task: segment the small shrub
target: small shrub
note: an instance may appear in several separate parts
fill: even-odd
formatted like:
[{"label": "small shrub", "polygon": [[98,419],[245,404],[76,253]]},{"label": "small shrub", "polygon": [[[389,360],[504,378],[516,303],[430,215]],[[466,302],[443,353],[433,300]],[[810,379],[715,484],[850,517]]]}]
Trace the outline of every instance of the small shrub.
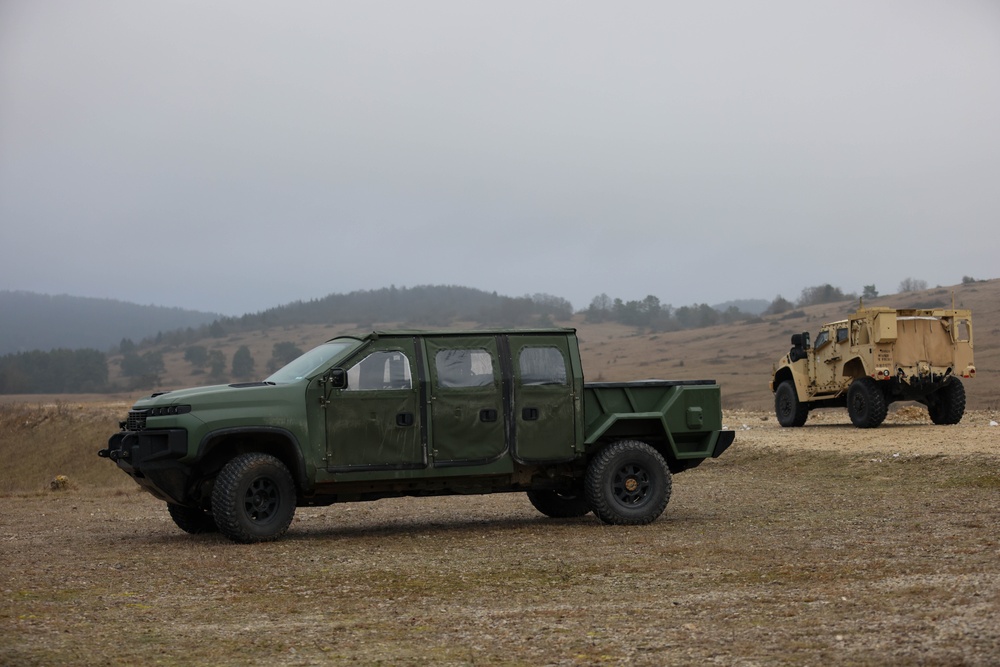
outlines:
[{"label": "small shrub", "polygon": [[71,489],[71,484],[69,478],[64,475],[57,475],[49,482],[50,489],[53,491],[65,491]]}]

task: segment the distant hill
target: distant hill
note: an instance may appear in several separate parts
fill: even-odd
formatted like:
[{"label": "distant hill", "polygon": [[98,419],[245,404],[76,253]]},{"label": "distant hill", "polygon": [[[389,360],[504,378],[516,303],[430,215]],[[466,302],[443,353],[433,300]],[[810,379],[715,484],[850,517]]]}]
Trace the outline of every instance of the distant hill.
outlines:
[{"label": "distant hill", "polygon": [[2,290],[0,294],[0,355],[34,350],[71,349],[91,348],[105,351],[118,345],[124,337],[137,342],[164,332],[209,324],[219,318],[219,314],[174,308],[140,305],[114,300]]},{"label": "distant hill", "polygon": [[[652,378],[677,379],[717,379],[722,386],[724,406],[771,410],[774,401],[767,385],[774,362],[789,349],[791,334],[807,330],[815,333],[823,323],[844,317],[859,305],[853,300],[797,308],[778,315],[767,315],[739,322],[689,330],[656,332],[611,321],[589,322],[584,313],[552,318],[554,325],[577,327],[580,339],[584,370],[588,381],[619,381]],[[290,323],[285,312],[270,314],[276,322],[245,329],[233,326],[236,322],[223,319],[200,337],[174,343],[166,335],[161,343],[143,348],[161,355],[164,369],[156,386],[136,387],[128,397],[135,398],[154,389],[160,390],[233,381],[230,371],[237,348],[246,347],[256,366],[252,378],[263,378],[276,345],[291,344],[305,350],[343,332],[395,327],[402,322],[376,319],[367,321]],[[978,376],[966,384],[969,409],[996,409],[1000,402],[1000,294],[1000,280],[993,280],[880,297],[865,305],[895,307],[950,307],[954,298],[955,306],[973,309]],[[186,352],[195,345],[219,356],[223,373],[218,377],[186,358]],[[111,384],[126,388],[131,380],[122,375],[120,354],[109,357]],[[455,320],[449,326],[468,328],[482,326],[477,321]],[[337,307],[348,307],[346,300]]]},{"label": "distant hill", "polygon": [[[96,299],[79,299],[0,291],[0,354],[21,350],[90,347],[108,351],[126,337],[138,344],[134,354],[161,365],[153,383],[124,372],[128,366],[121,351],[112,352],[107,358],[109,391],[128,391],[130,399],[151,391],[234,381],[233,358],[242,347],[252,360],[251,378],[267,377],[276,348],[293,346],[304,350],[343,332],[398,327],[474,329],[485,326],[572,326],[578,329],[587,380],[610,381],[650,378],[685,379],[715,378],[722,384],[725,406],[769,409],[774,400],[767,386],[773,364],[788,349],[790,334],[806,330],[815,332],[822,323],[843,317],[859,305],[856,299],[790,309],[778,314],[757,316],[698,328],[677,330],[588,318],[587,312],[572,313],[566,300],[546,295],[514,298],[455,286],[428,286],[333,294],[317,300],[293,303],[237,318]],[[978,376],[966,384],[969,408],[997,410],[1000,395],[1000,280],[989,280],[866,299],[865,305],[897,307],[947,307],[951,305],[973,309]],[[30,321],[34,328],[19,337],[21,348],[10,345],[20,320]],[[716,309],[734,305],[747,314],[755,311],[753,300],[722,303]],[[88,334],[91,327],[103,332],[104,339]]]}]

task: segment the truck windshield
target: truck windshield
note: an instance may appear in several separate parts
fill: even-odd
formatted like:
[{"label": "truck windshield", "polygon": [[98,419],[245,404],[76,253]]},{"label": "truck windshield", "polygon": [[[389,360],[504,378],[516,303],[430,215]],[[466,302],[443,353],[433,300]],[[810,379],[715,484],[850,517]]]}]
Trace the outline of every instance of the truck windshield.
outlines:
[{"label": "truck windshield", "polygon": [[280,384],[293,382],[305,378],[348,350],[357,346],[360,341],[352,340],[338,340],[325,343],[303,354],[280,369],[266,379],[266,381]]}]

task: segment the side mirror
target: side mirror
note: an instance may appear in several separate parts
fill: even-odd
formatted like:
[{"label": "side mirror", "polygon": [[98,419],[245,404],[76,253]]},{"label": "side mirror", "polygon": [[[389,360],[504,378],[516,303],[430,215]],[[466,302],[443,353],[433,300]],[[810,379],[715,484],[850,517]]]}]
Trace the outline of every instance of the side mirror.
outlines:
[{"label": "side mirror", "polygon": [[808,332],[804,332],[799,334],[793,334],[791,337],[792,348],[789,353],[789,359],[792,363],[807,358],[807,351],[810,345],[810,337]]},{"label": "side mirror", "polygon": [[331,388],[338,389],[343,389],[348,387],[348,379],[347,372],[341,368],[335,368],[330,370],[325,379],[329,384]]}]

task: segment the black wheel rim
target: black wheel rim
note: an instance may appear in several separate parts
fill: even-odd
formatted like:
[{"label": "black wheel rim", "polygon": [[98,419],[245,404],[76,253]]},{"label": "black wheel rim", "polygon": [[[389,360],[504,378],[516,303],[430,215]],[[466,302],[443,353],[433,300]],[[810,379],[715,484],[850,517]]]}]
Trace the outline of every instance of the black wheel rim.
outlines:
[{"label": "black wheel rim", "polygon": [[260,477],[251,482],[247,489],[244,499],[244,506],[247,516],[256,523],[266,521],[274,515],[280,505],[280,494],[278,486],[270,478]]},{"label": "black wheel rim", "polygon": [[779,412],[782,417],[786,417],[791,414],[792,410],[791,403],[790,399],[786,396],[783,395],[779,401]]},{"label": "black wheel rim", "polygon": [[634,506],[642,504],[648,496],[652,482],[646,469],[637,464],[631,463],[623,466],[615,473],[612,482],[612,491],[615,498],[618,502],[624,505]]}]

